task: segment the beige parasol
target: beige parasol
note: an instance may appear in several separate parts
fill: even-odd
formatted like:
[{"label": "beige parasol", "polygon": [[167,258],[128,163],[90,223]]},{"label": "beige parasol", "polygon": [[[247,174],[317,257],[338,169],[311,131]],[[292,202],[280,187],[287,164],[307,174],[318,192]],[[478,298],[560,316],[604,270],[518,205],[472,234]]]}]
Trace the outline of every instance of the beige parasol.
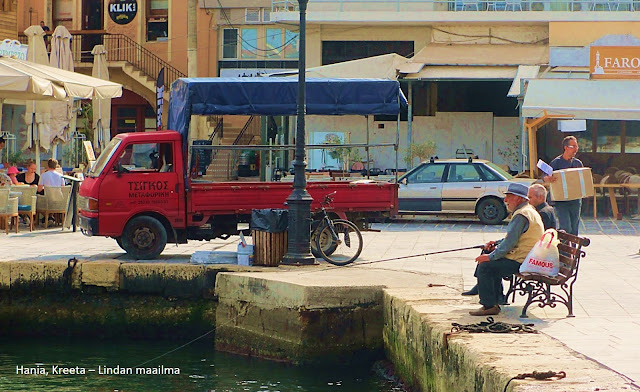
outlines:
[{"label": "beige parasol", "polygon": [[[110,129],[111,111],[111,98],[105,98],[103,99],[93,98],[93,117],[94,143],[101,151],[110,140],[111,133]],[[92,77],[109,80],[109,74],[106,56],[106,48],[102,45],[96,45],[92,51],[94,58],[92,73]]]},{"label": "beige parasol", "polygon": [[[49,149],[50,145],[50,120],[49,103],[41,101],[28,101],[26,106],[25,117],[25,122],[27,126],[27,141],[24,148],[30,148],[35,150],[36,160],[39,167],[40,153],[40,148]],[[48,64],[49,61],[44,40],[45,33],[40,26],[30,26],[24,32],[28,39],[28,50],[27,59],[32,62],[40,64]]]},{"label": "beige parasol", "polygon": [[[70,42],[72,37],[66,27],[62,26],[57,26],[52,35],[52,40],[50,60],[50,66],[69,71],[74,71],[73,59]],[[50,112],[51,114],[51,130],[49,142],[52,143],[57,139],[64,142],[69,138],[70,121],[73,119],[73,97],[66,101],[52,103]]]}]

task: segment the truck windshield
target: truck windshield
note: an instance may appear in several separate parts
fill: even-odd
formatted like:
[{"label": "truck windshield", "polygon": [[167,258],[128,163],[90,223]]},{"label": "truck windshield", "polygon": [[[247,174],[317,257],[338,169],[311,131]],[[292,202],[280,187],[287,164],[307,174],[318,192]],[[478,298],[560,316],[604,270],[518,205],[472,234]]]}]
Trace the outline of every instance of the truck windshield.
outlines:
[{"label": "truck windshield", "polygon": [[112,139],[99,156],[95,164],[92,169],[88,173],[88,177],[95,177],[99,176],[102,171],[122,141],[122,140],[118,138]]}]

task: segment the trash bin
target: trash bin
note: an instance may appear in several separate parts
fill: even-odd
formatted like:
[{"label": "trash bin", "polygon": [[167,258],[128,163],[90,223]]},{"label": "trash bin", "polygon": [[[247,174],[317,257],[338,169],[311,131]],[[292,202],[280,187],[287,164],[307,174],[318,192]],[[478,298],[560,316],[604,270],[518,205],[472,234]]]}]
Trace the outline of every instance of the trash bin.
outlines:
[{"label": "trash bin", "polygon": [[254,247],[254,265],[273,266],[278,266],[282,260],[287,251],[288,231],[288,210],[280,209],[261,209],[257,210],[252,210],[252,217],[250,227],[252,232]]}]

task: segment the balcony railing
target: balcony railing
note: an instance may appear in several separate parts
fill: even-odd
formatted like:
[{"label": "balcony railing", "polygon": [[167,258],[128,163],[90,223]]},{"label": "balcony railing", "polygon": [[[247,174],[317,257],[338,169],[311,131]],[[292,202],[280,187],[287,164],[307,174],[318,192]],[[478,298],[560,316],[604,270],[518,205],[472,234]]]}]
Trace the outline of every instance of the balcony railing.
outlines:
[{"label": "balcony railing", "polygon": [[[96,32],[88,31],[79,32],[75,31],[72,34],[71,46],[73,57],[75,61],[92,62],[93,58],[91,51],[95,45],[100,44],[104,45],[107,52],[107,61],[123,61],[138,69],[151,78],[155,80],[161,68],[165,67],[165,85],[170,86],[173,81],[186,75],[157,56],[128,36],[121,34],[110,34],[100,31]],[[19,42],[27,44],[27,37],[23,35],[19,35]],[[52,41],[50,36],[46,38],[47,42]]]},{"label": "balcony railing", "polygon": [[[394,12],[455,11],[538,11],[631,11],[640,10],[640,0],[544,0],[309,0],[308,7],[308,12],[330,12],[373,11]],[[272,0],[272,12],[298,12],[298,0]]]}]

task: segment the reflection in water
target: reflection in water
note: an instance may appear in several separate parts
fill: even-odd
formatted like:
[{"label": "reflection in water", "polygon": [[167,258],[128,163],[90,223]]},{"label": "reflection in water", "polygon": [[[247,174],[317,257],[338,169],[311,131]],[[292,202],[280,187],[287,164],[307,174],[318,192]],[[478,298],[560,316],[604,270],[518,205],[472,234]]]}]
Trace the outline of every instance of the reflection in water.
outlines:
[{"label": "reflection in water", "polygon": [[66,340],[58,338],[44,340],[25,339],[0,341],[0,391],[62,391],[66,392],[85,391],[208,391],[313,392],[317,391],[366,392],[388,392],[400,390],[388,381],[373,374],[369,367],[348,368],[337,366],[331,368],[299,367],[214,352],[212,341],[200,341],[161,358],[148,361],[174,349],[179,344],[163,341],[113,341],[105,342]]}]

